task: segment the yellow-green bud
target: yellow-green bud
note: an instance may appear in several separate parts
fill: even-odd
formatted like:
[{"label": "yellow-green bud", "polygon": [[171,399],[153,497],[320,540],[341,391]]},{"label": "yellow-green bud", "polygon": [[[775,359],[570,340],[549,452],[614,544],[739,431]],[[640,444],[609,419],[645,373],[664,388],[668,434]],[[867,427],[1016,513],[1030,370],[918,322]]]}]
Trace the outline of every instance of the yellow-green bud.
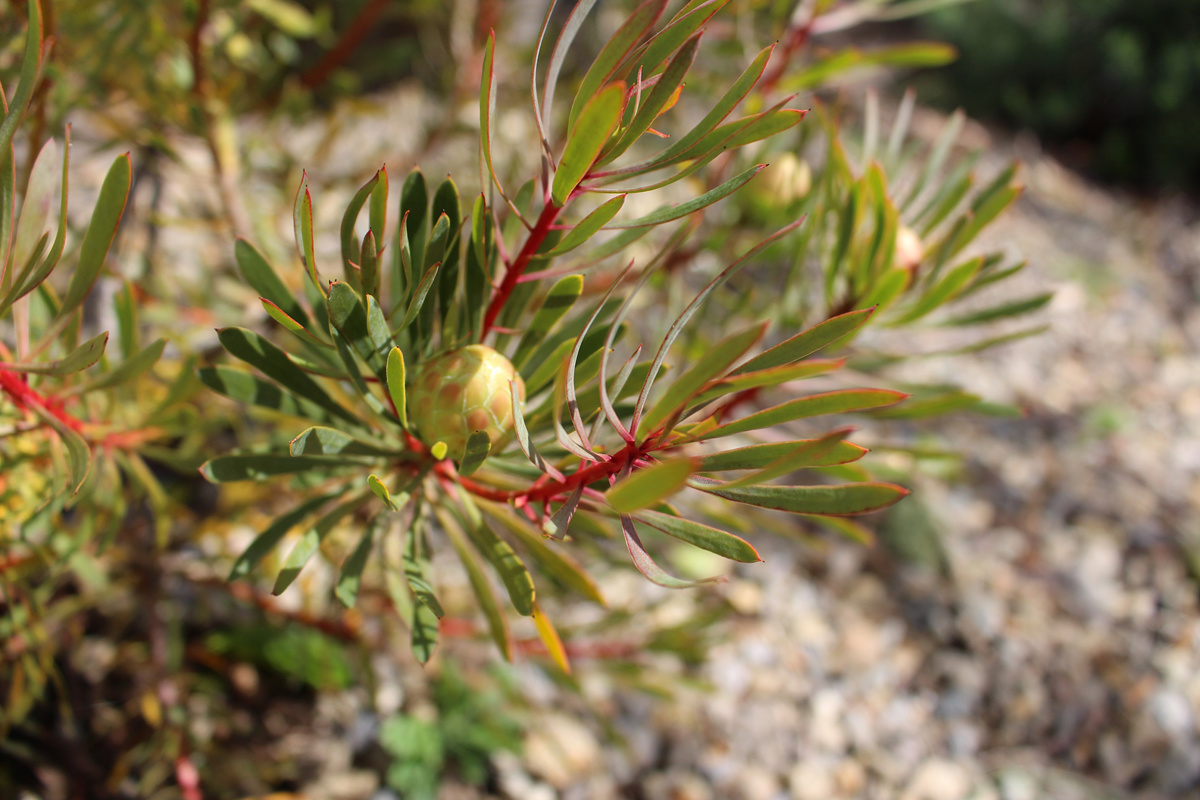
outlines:
[{"label": "yellow-green bud", "polygon": [[457,459],[462,456],[469,435],[477,431],[487,431],[493,451],[499,450],[509,439],[515,428],[510,382],[516,381],[518,398],[523,402],[525,394],[524,382],[508,359],[490,347],[474,344],[446,353],[421,366],[410,390],[408,404],[412,420],[423,442],[431,446],[440,441],[446,443],[450,457]]}]

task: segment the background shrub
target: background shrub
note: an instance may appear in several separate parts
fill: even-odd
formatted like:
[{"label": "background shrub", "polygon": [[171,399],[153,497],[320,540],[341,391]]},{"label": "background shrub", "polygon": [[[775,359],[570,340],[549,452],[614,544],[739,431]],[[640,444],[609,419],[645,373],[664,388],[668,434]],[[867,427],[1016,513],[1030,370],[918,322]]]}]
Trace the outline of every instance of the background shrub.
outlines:
[{"label": "background shrub", "polygon": [[1165,187],[1200,188],[1200,44],[1200,14],[1194,0],[983,0],[940,11],[922,21],[929,35],[953,43],[961,52],[959,62],[928,77],[923,99],[951,107],[962,106],[972,117],[1031,129],[1049,143],[1068,146],[1068,157],[1104,179],[1146,188]]}]

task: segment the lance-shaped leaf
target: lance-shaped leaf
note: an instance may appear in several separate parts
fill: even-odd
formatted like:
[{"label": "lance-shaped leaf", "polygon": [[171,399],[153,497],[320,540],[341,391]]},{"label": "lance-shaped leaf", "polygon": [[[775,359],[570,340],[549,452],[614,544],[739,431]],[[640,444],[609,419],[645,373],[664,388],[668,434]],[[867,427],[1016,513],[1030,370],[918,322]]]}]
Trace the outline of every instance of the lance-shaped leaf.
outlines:
[{"label": "lance-shaped leaf", "polygon": [[[434,193],[432,201],[432,213],[437,220],[430,247],[436,258],[430,252],[426,253],[426,265],[431,264],[434,260],[441,261],[443,265],[439,279],[439,296],[443,316],[456,305],[454,299],[459,286],[461,232],[463,221],[460,196],[456,185],[452,178],[447,176]],[[440,252],[435,248],[434,238],[439,235],[444,214],[446,227],[444,250]]]},{"label": "lance-shaped leaf", "polygon": [[756,563],[762,560],[755,548],[743,539],[731,533],[671,514],[645,509],[633,515],[635,520],[689,544],[729,559],[745,563]]},{"label": "lance-shaped leaf", "polygon": [[472,432],[468,438],[457,470],[460,475],[468,476],[474,473],[484,463],[490,452],[491,442],[488,432],[480,430]]},{"label": "lance-shaped leaf", "polygon": [[515,381],[510,381],[510,394],[512,399],[514,415],[514,431],[519,447],[528,460],[539,469],[559,481],[564,480],[561,472],[543,458],[531,441],[529,432],[524,417],[520,395]]},{"label": "lance-shaped leaf", "polygon": [[375,539],[375,531],[385,523],[386,517],[380,515],[367,526],[355,549],[345,561],[340,569],[335,588],[335,596],[345,607],[350,608],[355,605],[362,579],[362,575]]},{"label": "lance-shaped leaf", "polygon": [[682,88],[684,79],[694,61],[702,35],[698,34],[690,38],[679,50],[655,83],[648,96],[642,101],[630,123],[606,149],[600,161],[601,165],[610,162],[622,154],[647,131],[661,113],[665,111],[677,96],[677,91]]},{"label": "lance-shaped leaf", "polygon": [[539,637],[542,641],[552,659],[561,670],[568,675],[572,673],[566,649],[557,631],[542,609],[535,604],[533,619]]},{"label": "lance-shaped leaf", "polygon": [[568,117],[568,126],[573,129],[586,119],[588,101],[612,79],[618,77],[616,70],[630,52],[647,34],[659,17],[667,4],[667,0],[644,0],[630,15],[602,48],[580,83]]},{"label": "lance-shaped leaf", "polygon": [[721,482],[695,476],[690,483],[693,487],[736,502],[793,513],[838,516],[849,516],[867,513],[889,506],[908,494],[908,490],[893,484],[874,482],[865,482],[835,485],[792,486],[764,485],[726,489]]},{"label": "lance-shaped leaf", "polygon": [[415,525],[407,534],[403,554],[404,572],[410,588],[420,604],[432,611],[439,619],[445,613],[435,595],[428,576],[429,566],[425,536],[422,528]]},{"label": "lance-shaped leaf", "polygon": [[323,504],[338,495],[331,493],[309,498],[278,518],[257,536],[235,562],[227,580],[233,581],[247,576],[261,561],[283,538],[287,533],[305,518],[320,508]]},{"label": "lance-shaped leaf", "polygon": [[386,383],[391,401],[398,420],[407,431],[408,425],[406,410],[406,369],[403,354],[399,347],[393,347],[388,356],[386,363]]},{"label": "lance-shaped leaf", "polygon": [[626,195],[621,194],[610,199],[592,211],[573,227],[559,242],[554,248],[545,254],[547,258],[559,256],[571,251],[586,242],[613,219],[623,206]]},{"label": "lance-shaped leaf", "polygon": [[265,298],[260,298],[263,308],[269,316],[287,330],[308,343],[320,347],[330,347],[329,342],[315,335],[305,328],[298,320],[294,319],[271,301]]},{"label": "lance-shaped leaf", "polygon": [[983,263],[983,257],[976,257],[953,268],[936,284],[927,291],[907,312],[891,323],[893,325],[907,324],[923,317],[957,295],[978,273]]},{"label": "lance-shaped leaf", "polygon": [[366,499],[366,493],[359,493],[337,505],[318,519],[316,523],[303,534],[289,553],[278,575],[271,592],[276,595],[282,594],[294,581],[318,549],[333,527],[355,511]]},{"label": "lance-shaped leaf", "polygon": [[514,535],[541,569],[561,584],[602,605],[606,605],[601,589],[594,579],[581,564],[568,554],[564,548],[549,544],[540,531],[530,522],[517,514],[507,505],[481,500],[475,501],[486,510],[488,519],[497,522]]},{"label": "lance-shaped leaf", "polygon": [[437,277],[441,264],[435,263],[425,271],[416,290],[411,296],[403,318],[397,327],[398,331],[407,328],[417,317],[425,303],[427,296]]},{"label": "lance-shaped leaf", "polygon": [[637,532],[633,517],[621,514],[620,521],[627,549],[636,568],[651,582],[662,587],[676,589],[691,588],[706,584],[723,582],[725,578],[721,576],[698,580],[690,580],[680,579],[668,574],[655,562],[646,549]]},{"label": "lance-shaped leaf", "polygon": [[652,213],[639,218],[610,225],[613,228],[637,228],[657,225],[687,216],[728,196],[744,185],[758,174],[767,165],[761,164],[749,169],[709,191],[687,202],[661,208]]},{"label": "lance-shaped leaf", "polygon": [[896,407],[877,411],[874,416],[889,419],[922,419],[977,407],[983,402],[979,396],[956,389],[945,390],[910,398],[906,403]]},{"label": "lance-shaped leaf", "polygon": [[714,130],[733,110],[749,92],[762,74],[775,46],[771,45],[758,53],[752,62],[702,120],[686,134],[650,160],[614,171],[613,175],[634,175],[661,168],[670,165],[687,153]]},{"label": "lance-shaped leaf", "polygon": [[659,347],[639,394],[630,430],[636,433],[650,391],[664,361],[668,350],[688,323],[708,297],[753,258],[776,241],[798,227],[802,220],[798,220],[767,238],[747,252],[708,283],[672,324]]},{"label": "lance-shaped leaf", "polygon": [[293,457],[321,455],[335,456],[342,455],[394,456],[397,451],[360,440],[333,428],[315,426],[307,429],[290,442],[289,450]]},{"label": "lance-shaped leaf", "polygon": [[739,374],[713,382],[695,397],[692,406],[687,412],[688,416],[695,410],[716,399],[735,393],[753,389],[766,388],[819,375],[839,369],[845,364],[846,359],[812,359],[783,366]]},{"label": "lance-shaped leaf", "polygon": [[345,276],[347,281],[358,289],[358,281],[352,264],[359,259],[359,253],[355,251],[356,242],[355,229],[358,217],[368,198],[379,182],[381,174],[379,170],[361,187],[352,198],[342,218],[340,229],[341,251]]},{"label": "lance-shaped leaf", "polygon": [[364,309],[358,295],[349,284],[335,280],[329,288],[328,307],[330,320],[357,354],[380,381],[386,382],[386,355],[394,345],[383,314],[374,296],[368,296],[368,309]]},{"label": "lance-shaped leaf", "polygon": [[[0,108],[8,112],[0,122],[0,165],[11,161],[12,155],[10,146],[38,82],[38,77],[43,61],[43,22],[41,6],[37,0],[29,0],[27,7],[27,24],[26,41],[18,86],[10,108],[0,100]],[[3,240],[3,244],[6,249],[8,243],[6,235]]]},{"label": "lance-shaped leaf", "polygon": [[102,357],[108,338],[108,333],[103,333],[82,344],[63,358],[55,361],[28,363],[0,363],[0,369],[26,373],[61,376],[79,372],[95,364]]},{"label": "lance-shaped leaf", "polygon": [[[10,262],[15,265],[27,263],[38,247],[38,243],[46,234],[44,233],[57,182],[58,163],[56,141],[51,138],[46,141],[35,161],[30,174],[10,254]],[[9,283],[19,287],[27,275],[15,277],[6,273],[4,287],[8,287]]]},{"label": "lance-shaped leaf", "polygon": [[867,449],[846,441],[836,441],[830,449],[822,447],[824,439],[807,439],[793,441],[753,445],[714,453],[699,457],[697,472],[709,472],[729,470],[755,470],[762,469],[784,458],[807,459],[795,464],[795,468],[826,466],[856,461],[867,453]]},{"label": "lance-shaped leaf", "polygon": [[591,97],[583,108],[576,123],[572,128],[552,183],[551,201],[560,208],[593,166],[600,151],[619,121],[624,103],[625,84],[619,81],[609,85]]},{"label": "lance-shaped leaf", "polygon": [[570,524],[577,510],[583,494],[584,488],[583,484],[578,484],[559,508],[543,525],[544,532],[553,539],[560,541],[565,538],[569,530]]},{"label": "lance-shaped leaf", "polygon": [[730,482],[725,485],[726,490],[765,483],[811,465],[815,461],[827,460],[828,454],[834,451],[837,447],[854,428],[846,427],[831,432],[815,440],[808,442],[780,455],[761,469],[750,473]]},{"label": "lance-shaped leaf", "polygon": [[319,338],[305,310],[263,256],[246,240],[239,237],[236,241],[234,251],[239,270],[244,279],[262,299],[271,303],[292,320],[305,328],[315,338]]},{"label": "lance-shaped leaf", "polygon": [[514,608],[524,617],[532,614],[535,591],[532,579],[524,563],[509,544],[484,523],[478,509],[470,499],[460,494],[459,499],[467,519],[467,533],[476,547],[492,565],[506,588]]},{"label": "lance-shaped leaf", "polygon": [[300,457],[270,454],[231,454],[210,459],[199,468],[201,473],[209,482],[222,483],[244,481],[260,481],[281,475],[294,474],[316,469],[328,470],[346,466],[360,465],[361,462],[344,458]]},{"label": "lance-shaped leaf", "polygon": [[799,419],[828,414],[854,412],[896,404],[908,397],[905,393],[879,389],[852,389],[827,392],[796,399],[747,416],[721,426],[698,437],[700,441],[771,427]]},{"label": "lance-shaped leaf", "polygon": [[568,275],[558,280],[551,288],[527,328],[512,359],[512,363],[519,369],[524,365],[537,346],[545,339],[552,327],[570,311],[582,293],[584,278],[580,275]]},{"label": "lance-shaped leaf", "polygon": [[379,254],[374,233],[371,229],[364,236],[361,246],[359,261],[359,280],[361,284],[361,291],[364,298],[371,296],[377,297],[379,293]]},{"label": "lance-shaped leaf", "polygon": [[458,555],[464,567],[476,598],[487,622],[490,634],[506,660],[512,660],[511,636],[506,620],[477,556],[457,522],[452,515],[439,508],[436,512],[442,527]]},{"label": "lance-shaped leaf", "polygon": [[357,425],[362,425],[358,418],[335,401],[301,369],[290,360],[285,352],[254,332],[239,327],[231,327],[218,330],[218,339],[230,354],[254,367],[298,396],[320,407],[330,414]]},{"label": "lance-shaped leaf", "polygon": [[119,385],[132,380],[151,368],[161,356],[167,342],[166,338],[158,340],[127,359],[108,372],[64,392],[66,395],[82,394]]},{"label": "lance-shaped leaf", "polygon": [[984,324],[1011,317],[1018,316],[1036,311],[1047,305],[1054,296],[1053,291],[995,306],[978,311],[956,316],[942,323],[949,326],[966,326]]},{"label": "lance-shaped leaf", "polygon": [[873,313],[874,307],[837,315],[794,336],[751,359],[731,373],[737,375],[756,370],[762,370],[795,362],[816,352],[860,328]]},{"label": "lance-shaped leaf", "polygon": [[39,404],[29,404],[35,413],[54,430],[64,445],[69,473],[67,477],[67,488],[72,496],[78,493],[88,475],[91,463],[91,451],[82,435],[64,423],[59,418]]},{"label": "lance-shaped leaf", "polygon": [[635,471],[627,477],[614,484],[605,494],[605,498],[610,506],[623,514],[654,505],[682,489],[696,468],[695,462],[689,459],[674,459],[662,461],[656,464]]},{"label": "lance-shaped leaf", "polygon": [[313,227],[313,206],[306,173],[302,173],[301,181],[294,206],[293,215],[295,238],[299,254],[306,269],[312,285],[323,297],[326,292],[321,280],[316,266]]},{"label": "lance-shaped leaf", "polygon": [[676,412],[681,411],[688,403],[710,380],[726,372],[732,364],[760,339],[765,331],[767,323],[760,323],[723,339],[707,350],[693,367],[679,376],[668,388],[661,398],[643,417],[642,423],[647,430],[655,430]]},{"label": "lance-shaped leaf", "polygon": [[117,158],[107,173],[80,248],[77,264],[57,316],[61,320],[71,314],[82,304],[103,266],[125,208],[131,181],[131,166],[129,156],[125,154]]},{"label": "lance-shaped leaf", "polygon": [[202,368],[196,374],[205,385],[217,392],[238,401],[317,422],[334,423],[342,421],[341,417],[331,414],[323,407],[285,391],[276,384],[244,371],[224,366]]}]

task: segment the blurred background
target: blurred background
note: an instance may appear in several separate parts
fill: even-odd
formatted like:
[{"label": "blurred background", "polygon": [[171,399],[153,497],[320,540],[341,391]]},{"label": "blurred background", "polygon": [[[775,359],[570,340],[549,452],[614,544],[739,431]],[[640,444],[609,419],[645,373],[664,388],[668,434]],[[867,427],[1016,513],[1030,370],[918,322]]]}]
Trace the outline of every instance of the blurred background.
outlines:
[{"label": "blurred background", "polygon": [[[1194,0],[732,0],[718,29],[712,72],[732,72],[744,53],[807,27],[792,64],[806,76],[794,106],[833,108],[854,150],[905,115],[914,144],[993,176],[1015,158],[1024,192],[978,244],[1031,264],[1005,285],[1006,298],[1047,295],[1036,336],[1014,328],[1006,345],[974,353],[938,332],[873,331],[870,347],[918,349],[890,374],[909,382],[956,386],[1014,414],[962,413],[865,425],[879,472],[914,489],[913,496],[872,521],[869,545],[802,530],[762,538],[763,564],[736,566],[722,585],[682,593],[656,588],[622,565],[597,564],[608,609],[551,597],[575,670],[563,675],[529,635],[515,664],[505,663],[466,625],[426,668],[416,664],[379,601],[347,612],[329,600],[330,571],[315,570],[278,598],[260,576],[229,583],[230,564],[281,504],[274,489],[208,486],[195,472],[204,445],[223,449],[266,426],[211,394],[196,401],[196,441],[149,461],[171,516],[136,507],[113,547],[71,547],[61,570],[26,574],[0,551],[4,596],[0,797],[371,800],[463,799],[806,800],[865,798],[916,800],[1151,800],[1200,796],[1200,13]],[[533,169],[521,93],[544,5],[533,0],[206,0],[43,0],[54,51],[17,155],[73,125],[71,203],[87,209],[115,152],[132,151],[134,187],[104,299],[130,280],[143,298],[143,319],[171,336],[175,362],[214,350],[214,327],[261,313],[255,295],[234,277],[232,239],[244,235],[280,264],[292,258],[290,206],[303,169],[317,198],[318,252],[336,253],[338,210],[382,162],[398,177],[418,163],[429,177],[452,172],[466,197],[478,191],[478,87],[482,41],[495,28],[509,96],[496,130],[514,171]],[[24,3],[0,0],[0,79],[11,97],[23,50]],[[622,19],[628,3],[602,3],[583,31],[573,76]],[[731,205],[726,220],[769,215],[777,200],[759,195]],[[809,135],[801,132],[788,152],[820,169]],[[716,568],[680,552],[672,567],[699,576]],[[11,484],[5,484],[0,529],[21,509]],[[465,596],[464,577],[444,591]],[[350,545],[333,542],[335,563]]]}]

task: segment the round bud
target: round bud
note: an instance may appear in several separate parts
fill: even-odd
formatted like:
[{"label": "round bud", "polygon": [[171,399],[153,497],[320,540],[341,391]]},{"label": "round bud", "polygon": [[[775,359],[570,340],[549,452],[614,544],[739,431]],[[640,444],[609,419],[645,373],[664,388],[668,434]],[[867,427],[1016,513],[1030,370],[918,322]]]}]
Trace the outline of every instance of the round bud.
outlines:
[{"label": "round bud", "polygon": [[497,351],[484,345],[474,344],[441,355],[421,366],[410,389],[408,403],[412,421],[424,443],[431,446],[440,441],[447,445],[449,456],[457,460],[463,455],[468,437],[476,431],[488,432],[492,450],[497,451],[507,442],[515,427],[510,382],[516,381],[518,398],[523,402],[525,394],[524,383],[509,360]]}]

